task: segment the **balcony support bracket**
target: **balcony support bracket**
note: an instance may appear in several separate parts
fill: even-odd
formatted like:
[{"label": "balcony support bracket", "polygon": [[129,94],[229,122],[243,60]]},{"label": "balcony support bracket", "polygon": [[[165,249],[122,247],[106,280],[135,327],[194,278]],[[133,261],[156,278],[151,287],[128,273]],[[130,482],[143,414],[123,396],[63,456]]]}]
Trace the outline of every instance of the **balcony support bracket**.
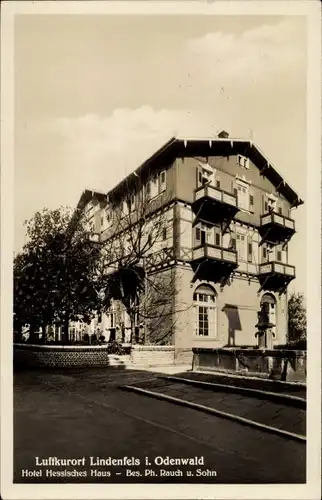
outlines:
[{"label": "balcony support bracket", "polygon": [[259,247],[262,246],[262,245],[265,241],[271,229],[270,227],[261,239],[259,243]]},{"label": "balcony support bracket", "polygon": [[226,230],[230,230],[229,227],[234,217],[234,215],[231,215],[227,220],[222,223],[222,235],[223,235],[228,231]]},{"label": "balcony support bracket", "polygon": [[258,291],[258,293],[261,293],[265,286],[265,285],[269,278],[269,276],[267,276],[264,281],[262,285],[260,287]]},{"label": "balcony support bracket", "polygon": [[204,204],[205,203],[202,203],[199,208],[195,217],[192,224],[192,228],[193,226],[194,228],[197,223],[199,218],[199,216],[202,211]]},{"label": "balcony support bracket", "polygon": [[207,261],[207,260],[200,262],[197,267],[196,271],[194,273],[193,277],[191,281],[191,283],[194,283],[198,278],[198,274],[201,268]]},{"label": "balcony support bracket", "polygon": [[284,241],[282,245],[282,250],[284,250],[286,246],[289,242],[291,238],[292,235],[291,235],[287,237]]}]

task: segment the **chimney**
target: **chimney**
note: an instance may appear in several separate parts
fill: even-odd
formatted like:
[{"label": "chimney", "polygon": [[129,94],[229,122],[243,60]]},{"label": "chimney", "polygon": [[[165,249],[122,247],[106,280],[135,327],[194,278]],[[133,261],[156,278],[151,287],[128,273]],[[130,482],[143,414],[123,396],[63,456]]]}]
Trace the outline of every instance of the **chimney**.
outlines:
[{"label": "chimney", "polygon": [[218,138],[229,138],[229,133],[224,130],[222,130],[222,131],[218,133]]}]

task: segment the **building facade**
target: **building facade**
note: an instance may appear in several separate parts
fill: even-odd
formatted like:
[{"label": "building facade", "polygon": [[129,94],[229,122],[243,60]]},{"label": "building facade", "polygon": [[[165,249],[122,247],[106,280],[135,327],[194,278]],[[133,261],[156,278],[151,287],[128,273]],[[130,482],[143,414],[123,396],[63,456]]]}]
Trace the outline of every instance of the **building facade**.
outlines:
[{"label": "building facade", "polygon": [[[266,348],[285,343],[287,332],[287,286],[295,277],[296,269],[288,259],[288,248],[296,229],[291,210],[304,203],[271,164],[258,147],[248,140],[232,139],[224,132],[215,138],[205,139],[173,138],[137,169],[108,193],[84,191],[77,207],[85,212],[89,231],[106,253],[106,272],[113,272],[122,261],[128,259],[145,268],[152,283],[149,290],[144,289],[145,304],[135,320],[138,337],[146,343],[163,343],[175,346],[178,350],[199,347],[247,346],[258,345],[256,326],[261,305],[266,304],[270,321],[273,325],[265,341]],[[130,318],[126,312],[117,315],[120,301],[115,300],[110,313],[101,318],[100,330],[120,340],[129,341]],[[145,313],[148,308],[149,297],[155,293],[154,279],[168,300],[157,298],[149,305],[155,314]]]}]

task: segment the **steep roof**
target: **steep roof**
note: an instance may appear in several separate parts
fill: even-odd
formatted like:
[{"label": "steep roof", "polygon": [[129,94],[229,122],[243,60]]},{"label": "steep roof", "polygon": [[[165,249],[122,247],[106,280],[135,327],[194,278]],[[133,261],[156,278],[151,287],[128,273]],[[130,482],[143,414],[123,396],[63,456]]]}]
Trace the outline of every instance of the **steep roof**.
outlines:
[{"label": "steep roof", "polygon": [[[299,194],[295,192],[255,143],[250,140],[238,139],[227,137],[205,137],[201,138],[189,137],[173,137],[147,159],[135,170],[115,186],[106,196],[121,191],[131,179],[135,182],[135,178],[144,173],[150,168],[161,166],[168,162],[174,161],[175,158],[201,156],[227,156],[237,154],[241,154],[247,156],[255,165],[260,171],[289,202],[292,207],[296,207],[304,203]],[[105,194],[94,191],[86,190],[83,193],[77,208],[85,205],[94,195],[101,196]]]},{"label": "steep roof", "polygon": [[107,201],[107,195],[106,193],[94,190],[85,189],[82,193],[78,202],[77,207],[78,210],[82,210],[86,205],[89,201],[95,198],[99,201],[103,201],[101,202]]}]

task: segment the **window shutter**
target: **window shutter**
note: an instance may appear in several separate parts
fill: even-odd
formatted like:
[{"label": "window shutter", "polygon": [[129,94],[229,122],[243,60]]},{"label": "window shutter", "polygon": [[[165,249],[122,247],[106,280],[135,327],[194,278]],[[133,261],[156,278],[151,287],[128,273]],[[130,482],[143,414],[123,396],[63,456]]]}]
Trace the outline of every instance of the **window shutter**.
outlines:
[{"label": "window shutter", "polygon": [[200,228],[196,228],[196,240],[199,241],[200,241]]},{"label": "window shutter", "polygon": [[197,167],[196,170],[196,180],[197,188],[201,187],[203,185],[202,176],[202,169],[199,167]]}]

